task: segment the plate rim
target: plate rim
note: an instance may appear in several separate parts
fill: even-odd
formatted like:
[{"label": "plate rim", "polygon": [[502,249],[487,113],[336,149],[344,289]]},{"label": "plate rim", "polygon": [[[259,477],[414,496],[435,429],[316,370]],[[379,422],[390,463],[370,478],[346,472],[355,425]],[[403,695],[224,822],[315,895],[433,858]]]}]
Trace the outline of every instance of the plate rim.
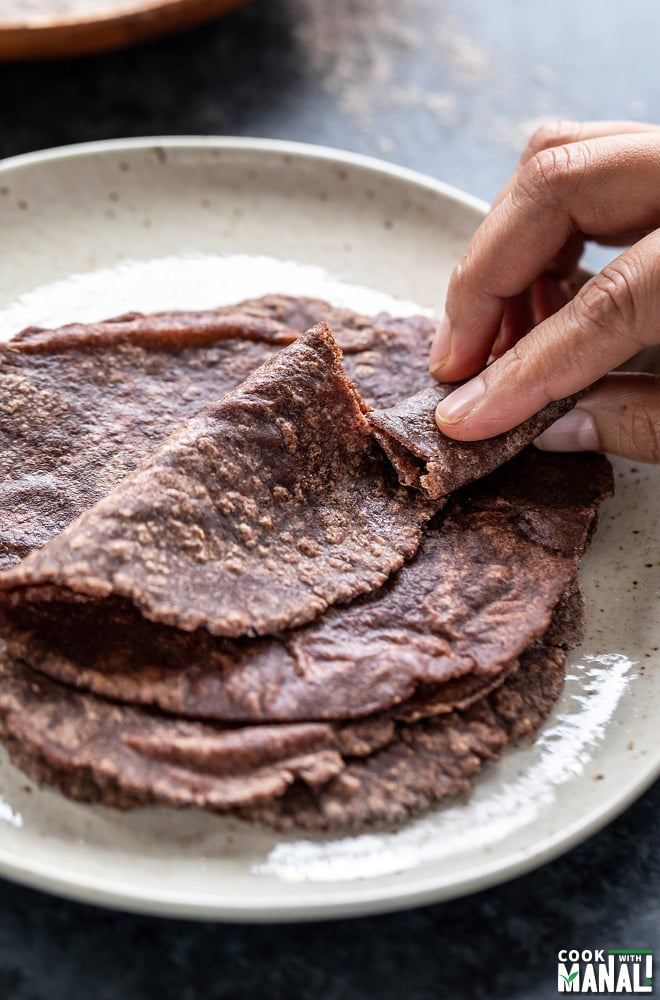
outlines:
[{"label": "plate rim", "polygon": [[488,202],[457,187],[420,171],[372,156],[335,147],[293,140],[247,136],[224,135],[220,136],[197,136],[192,133],[171,136],[159,135],[95,140],[57,146],[15,155],[0,159],[0,173],[17,168],[66,159],[101,154],[107,152],[119,152],[131,150],[156,151],[160,149],[202,149],[241,150],[258,153],[274,153],[306,159],[313,159],[356,167],[379,174],[386,174],[396,179],[422,187],[483,215],[490,207]]},{"label": "plate rim", "polygon": [[[423,888],[406,888],[405,881],[408,870],[393,873],[387,878],[402,877],[402,889],[390,886],[365,890],[366,880],[352,879],[342,884],[345,889],[338,898],[282,904],[282,892],[275,901],[262,897],[258,909],[249,904],[217,902],[217,894],[207,902],[202,896],[194,900],[184,898],[181,893],[136,892],[127,888],[110,888],[107,882],[93,877],[79,879],[75,882],[55,874],[44,865],[35,865],[29,870],[4,860],[0,848],[0,876],[18,884],[82,903],[151,916],[246,924],[269,924],[293,922],[317,922],[392,913],[467,897],[533,872],[585,842],[634,803],[660,776],[660,762],[654,772],[649,772],[640,783],[629,787],[623,798],[612,794],[601,809],[593,809],[587,822],[576,822],[569,828],[545,838],[540,850],[519,849],[505,866],[495,860],[458,884],[428,884]],[[356,885],[360,886],[359,898],[354,898]]]},{"label": "plate rim", "polygon": [[[286,901],[286,891],[280,891],[278,898],[262,897],[258,909],[239,900],[225,899],[216,891],[208,897],[185,898],[181,892],[166,889],[161,893],[129,885],[128,875],[117,887],[93,875],[58,876],[55,864],[19,864],[0,848],[0,875],[22,885],[86,903],[150,915],[252,923],[325,920],[382,913],[431,904],[475,893],[532,871],[582,843],[621,813],[660,777],[660,760],[638,780],[627,787],[623,795],[615,792],[579,820],[537,842],[532,848],[521,848],[503,859],[479,865],[477,872],[452,885],[424,874],[412,879],[410,870],[399,871],[385,878],[401,878],[401,885],[369,886],[368,879],[348,879],[332,899]],[[110,139],[59,146],[0,159],[0,176],[24,168],[81,157],[111,153],[173,149],[243,151],[258,154],[276,154],[352,167],[387,176],[426,190],[483,216],[490,206],[485,201],[430,175],[367,155],[333,147],[290,140],[237,136],[155,136]]]}]

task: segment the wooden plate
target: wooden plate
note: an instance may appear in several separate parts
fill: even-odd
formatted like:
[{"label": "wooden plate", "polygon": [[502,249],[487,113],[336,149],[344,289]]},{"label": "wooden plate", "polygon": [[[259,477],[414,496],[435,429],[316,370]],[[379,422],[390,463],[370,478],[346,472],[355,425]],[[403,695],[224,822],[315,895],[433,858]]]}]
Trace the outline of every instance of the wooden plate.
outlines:
[{"label": "wooden plate", "polygon": [[243,4],[246,0],[10,0],[0,5],[0,60],[20,60],[40,58],[54,58],[91,53],[133,45],[202,23]]}]

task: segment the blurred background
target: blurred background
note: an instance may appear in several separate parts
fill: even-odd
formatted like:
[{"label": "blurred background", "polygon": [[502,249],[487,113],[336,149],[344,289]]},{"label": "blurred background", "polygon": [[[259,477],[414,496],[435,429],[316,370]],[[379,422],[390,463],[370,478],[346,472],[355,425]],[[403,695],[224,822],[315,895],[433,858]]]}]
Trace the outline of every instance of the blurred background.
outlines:
[{"label": "blurred background", "polygon": [[[0,154],[6,156],[45,146],[118,136],[164,134],[230,134],[287,138],[333,145],[378,156],[431,173],[490,200],[512,168],[529,132],[547,117],[652,119],[660,103],[660,74],[656,73],[660,10],[652,0],[619,3],[614,0],[498,0],[252,0],[238,9],[192,30],[140,47],[73,60],[0,64]],[[77,8],[73,0],[34,0],[30,3],[0,0],[0,28],[4,5],[25,10]],[[78,6],[89,10],[112,8],[112,0],[78,0]]]},{"label": "blurred background", "polygon": [[[416,168],[490,201],[512,170],[530,132],[548,117],[659,119],[660,75],[657,70],[660,8],[653,0],[552,0],[252,0],[207,23],[136,47],[53,61],[7,60],[0,62],[0,157],[85,140],[138,135],[217,134],[286,138],[341,147]],[[660,962],[660,791],[657,785],[616,822],[565,857],[525,877],[472,897],[403,914],[309,926],[249,927],[189,923],[120,914],[62,901],[4,882],[0,927],[0,998],[6,1000],[83,1000],[285,998],[436,1000],[443,997],[535,1000],[556,995],[556,950],[560,947],[655,947]],[[0,0],[0,35],[7,56],[16,25],[52,6],[55,18],[76,17],[75,4]],[[79,12],[112,7],[112,0],[78,0]]]}]

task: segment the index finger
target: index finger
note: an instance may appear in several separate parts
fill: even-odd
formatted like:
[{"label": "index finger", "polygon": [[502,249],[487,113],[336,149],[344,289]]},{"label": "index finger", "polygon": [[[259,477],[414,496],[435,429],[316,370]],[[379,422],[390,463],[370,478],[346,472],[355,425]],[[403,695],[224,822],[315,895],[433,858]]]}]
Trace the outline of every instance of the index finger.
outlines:
[{"label": "index finger", "polygon": [[631,231],[647,232],[660,223],[660,207],[657,197],[660,133],[648,132],[578,142],[536,153],[523,167],[514,186],[481,225],[449,282],[446,306],[448,320],[441,358],[436,344],[431,360],[431,373],[441,381],[458,381],[482,369],[487,361],[502,318],[505,300],[524,291],[551,263],[572,234],[579,232],[605,237]]},{"label": "index finger", "polygon": [[570,395],[593,383],[633,354],[657,342],[660,325],[660,234],[659,230],[645,238],[591,278],[565,306],[550,316],[476,377],[456,389],[439,403],[436,412],[436,420],[443,433],[460,440],[475,440],[491,437],[516,426],[550,402]]}]

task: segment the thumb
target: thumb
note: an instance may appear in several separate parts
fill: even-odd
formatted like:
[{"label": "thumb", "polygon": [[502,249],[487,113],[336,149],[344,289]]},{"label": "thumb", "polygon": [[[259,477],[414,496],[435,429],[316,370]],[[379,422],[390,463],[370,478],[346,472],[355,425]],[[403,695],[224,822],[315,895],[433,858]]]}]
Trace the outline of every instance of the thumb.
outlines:
[{"label": "thumb", "polygon": [[536,441],[537,446],[545,450],[556,451],[594,450],[611,452],[636,461],[660,463],[660,376],[643,374],[613,373],[602,380],[594,390],[580,400],[578,405],[544,432]]}]

